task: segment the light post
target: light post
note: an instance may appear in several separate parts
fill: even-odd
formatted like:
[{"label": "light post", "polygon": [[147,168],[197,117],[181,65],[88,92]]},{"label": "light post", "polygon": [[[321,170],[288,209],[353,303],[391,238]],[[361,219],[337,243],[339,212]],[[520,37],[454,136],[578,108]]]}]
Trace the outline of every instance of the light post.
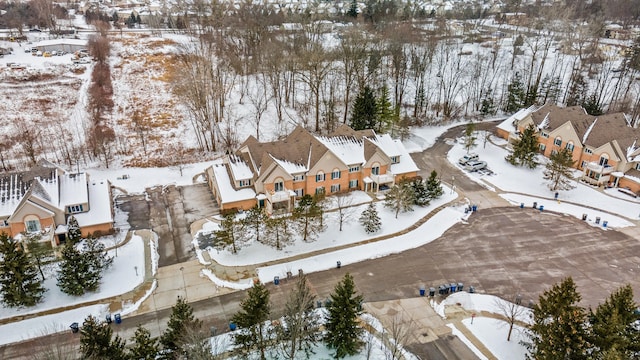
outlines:
[{"label": "light post", "polygon": [[180,270],[183,282],[183,286],[185,297],[185,301],[188,302],[188,299],[186,287],[186,282],[184,276],[184,267],[181,266],[179,269]]},{"label": "light post", "polygon": [[455,191],[455,176],[453,175],[452,176],[451,189],[451,193],[452,195]]}]

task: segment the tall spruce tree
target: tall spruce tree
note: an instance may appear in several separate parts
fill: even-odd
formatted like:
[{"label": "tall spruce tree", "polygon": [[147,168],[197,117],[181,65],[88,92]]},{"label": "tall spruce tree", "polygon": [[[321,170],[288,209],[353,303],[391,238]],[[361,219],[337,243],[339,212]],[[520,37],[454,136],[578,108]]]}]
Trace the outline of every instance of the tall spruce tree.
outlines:
[{"label": "tall spruce tree", "polygon": [[81,328],[80,350],[83,359],[94,360],[123,360],[127,359],[124,349],[125,342],[117,335],[113,338],[113,333],[111,327],[105,323],[101,323],[94,317],[90,315],[84,321]]},{"label": "tall spruce tree", "polygon": [[588,359],[588,335],[584,323],[586,319],[586,312],[578,304],[581,298],[571,277],[569,277],[544,292],[539,298],[538,302],[533,308],[533,323],[529,330],[529,342],[525,343],[529,352],[527,359],[544,360],[570,359],[575,360]]},{"label": "tall spruce tree", "polygon": [[42,300],[45,290],[38,275],[38,270],[24,249],[22,244],[14,242],[6,233],[1,233],[0,238],[0,293],[2,297],[1,302],[7,306],[11,307],[34,306]]},{"label": "tall spruce tree", "polygon": [[414,204],[420,206],[426,206],[430,203],[430,199],[429,194],[427,190],[425,182],[421,178],[417,178],[408,183],[413,193]]},{"label": "tall spruce tree", "polygon": [[512,165],[523,166],[532,169],[538,165],[535,159],[538,149],[538,141],[534,125],[530,125],[520,134],[518,139],[513,143],[513,151],[504,158]]},{"label": "tall spruce tree", "polygon": [[313,348],[317,342],[321,339],[319,316],[314,310],[315,297],[312,293],[307,282],[307,276],[303,275],[298,277],[294,288],[290,294],[285,307],[283,321],[280,325],[275,328],[282,358],[291,360],[300,358],[295,356],[302,351],[307,359],[314,353]]},{"label": "tall spruce tree", "polygon": [[548,181],[548,187],[551,191],[562,190],[569,190],[577,187],[573,183],[572,167],[575,162],[572,157],[573,155],[571,151],[565,148],[551,154],[549,160],[545,166],[546,168],[543,174],[543,178]]},{"label": "tall spruce tree", "polygon": [[263,284],[258,282],[247,292],[247,297],[241,302],[240,307],[242,309],[232,316],[232,321],[239,327],[239,331],[234,335],[234,341],[238,353],[242,356],[246,356],[253,351],[258,350],[260,355],[261,360],[266,360],[266,350],[270,342],[269,337],[270,330],[267,323],[271,309],[269,300],[270,296],[269,292]]},{"label": "tall spruce tree", "polygon": [[184,342],[183,338],[187,329],[199,329],[201,326],[201,321],[195,318],[193,314],[193,309],[182,297],[178,296],[176,303],[172,308],[172,312],[167,324],[167,328],[160,337],[160,343],[164,349],[163,356],[167,359],[175,359],[180,357],[183,351]]},{"label": "tall spruce tree", "polygon": [[26,246],[29,255],[37,267],[43,281],[45,280],[43,269],[42,269],[47,258],[51,257],[53,254],[53,250],[51,246],[50,242],[41,242],[42,236],[38,233],[34,234],[27,234]]},{"label": "tall spruce tree", "polygon": [[113,259],[107,255],[103,244],[94,239],[90,238],[85,241],[82,251],[78,250],[76,245],[71,241],[66,243],[62,251],[60,264],[57,276],[57,284],[61,291],[69,295],[78,296],[98,290],[102,279],[103,271],[111,266]]},{"label": "tall spruce tree", "polygon": [[351,0],[350,4],[349,9],[347,12],[347,16],[354,18],[356,18],[357,17],[359,12],[358,9],[358,4],[357,0]]},{"label": "tall spruce tree", "polygon": [[245,234],[244,229],[245,223],[236,219],[236,211],[232,211],[224,214],[220,225],[220,229],[214,232],[214,246],[218,249],[230,249],[233,254],[235,254],[246,244],[249,237]]},{"label": "tall spruce tree", "polygon": [[595,312],[590,313],[590,341],[594,347],[593,354],[596,359],[606,359],[608,354],[618,353],[621,359],[632,359],[640,353],[640,331],[637,327],[636,323],[640,318],[640,314],[637,313],[638,304],[635,304],[632,286],[627,284],[614,292],[605,301],[597,307]]},{"label": "tall spruce tree", "polygon": [[384,206],[390,209],[395,212],[395,218],[397,219],[399,213],[413,211],[414,198],[414,194],[411,188],[411,186],[406,183],[401,184],[395,184],[389,189],[385,195]]},{"label": "tall spruce tree", "polygon": [[132,360],[153,360],[157,359],[159,352],[158,340],[151,337],[150,331],[139,324],[131,340],[133,342],[128,351],[128,358]]},{"label": "tall spruce tree", "polygon": [[467,154],[469,153],[472,148],[474,148],[477,144],[477,137],[475,134],[475,125],[472,123],[468,123],[465,128],[465,131],[463,137],[463,146],[465,149]]},{"label": "tall spruce tree", "polygon": [[385,84],[380,90],[380,94],[378,98],[376,103],[377,117],[377,124],[374,130],[380,133],[385,133],[389,131],[394,123],[395,112],[391,103],[389,99],[389,92],[388,88]]},{"label": "tall spruce tree", "polygon": [[440,179],[438,178],[438,174],[436,170],[432,170],[429,177],[426,182],[426,188],[430,201],[440,198],[443,194],[443,190]]},{"label": "tall spruce tree", "polygon": [[508,86],[507,102],[505,105],[503,110],[507,113],[513,113],[519,110],[524,107],[527,95],[525,89],[524,85],[522,82],[520,74],[516,72],[513,77],[511,82]]},{"label": "tall spruce tree", "polygon": [[371,202],[365,210],[361,214],[359,220],[360,224],[364,227],[364,229],[368,234],[376,232],[381,228],[381,220],[378,214],[377,209],[375,203]]},{"label": "tall spruce tree", "polygon": [[355,284],[352,276],[347,272],[342,280],[337,284],[332,294],[330,295],[331,301],[327,308],[327,317],[325,325],[326,331],[324,340],[328,347],[335,351],[334,358],[340,359],[350,355],[356,355],[363,344],[360,338],[360,336],[363,331],[359,324],[358,319],[362,312],[362,306],[363,296],[356,293]]},{"label": "tall spruce tree", "polygon": [[69,241],[75,244],[76,243],[80,241],[82,237],[80,228],[76,218],[74,216],[70,216],[68,220],[67,231],[67,237]]},{"label": "tall spruce tree", "polygon": [[365,86],[358,94],[353,104],[351,120],[351,126],[354,130],[373,129],[376,127],[378,121],[377,119],[378,115],[376,98],[373,91],[369,86]]}]

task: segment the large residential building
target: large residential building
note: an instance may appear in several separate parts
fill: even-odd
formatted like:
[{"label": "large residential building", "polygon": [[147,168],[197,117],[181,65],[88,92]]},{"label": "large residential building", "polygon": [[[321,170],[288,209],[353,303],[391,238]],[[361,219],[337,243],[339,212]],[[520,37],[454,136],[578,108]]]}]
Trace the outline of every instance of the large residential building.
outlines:
[{"label": "large residential building", "polygon": [[208,182],[215,198],[221,209],[248,209],[256,205],[267,210],[268,214],[292,212],[296,199],[306,194],[334,194],[354,190],[363,190],[369,192],[377,192],[387,188],[404,178],[413,178],[417,176],[418,168],[400,141],[392,139],[388,134],[380,135],[371,130],[355,131],[344,124],[329,136],[315,136],[299,125],[283,140],[268,142],[260,142],[251,135],[236,152],[216,160],[206,171]]},{"label": "large residential building", "polygon": [[498,135],[512,142],[529,126],[534,126],[537,134],[540,152],[547,157],[561,149],[569,149],[572,153],[576,168],[582,170],[583,174],[580,180],[591,185],[626,188],[637,194],[640,190],[640,130],[631,126],[629,117],[622,113],[615,113],[597,116],[590,115],[580,106],[562,108],[551,104],[538,107],[534,106],[521,110],[500,124],[497,130]]},{"label": "large residential building", "polygon": [[24,234],[40,233],[42,241],[50,241],[53,247],[63,243],[66,239],[68,219],[72,216],[76,218],[83,236],[91,234],[107,234],[113,230],[113,208],[109,181],[103,180],[90,180],[88,173],[70,173],[46,161],[41,161],[29,171],[0,174],[0,233],[5,233],[14,238],[19,238]]}]

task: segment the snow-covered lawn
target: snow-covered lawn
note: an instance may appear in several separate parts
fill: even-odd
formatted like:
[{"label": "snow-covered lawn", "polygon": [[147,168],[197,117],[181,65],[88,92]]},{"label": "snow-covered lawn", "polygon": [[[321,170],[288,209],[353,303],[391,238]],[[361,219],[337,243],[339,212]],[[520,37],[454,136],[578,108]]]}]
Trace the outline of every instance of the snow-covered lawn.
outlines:
[{"label": "snow-covered lawn", "polygon": [[[505,161],[505,156],[509,153],[505,149],[488,142],[484,148],[482,142],[471,151],[479,154],[480,160],[488,162],[488,168],[493,171],[493,175],[484,175],[480,173],[466,173],[470,178],[490,189],[494,187],[503,191],[525,194],[528,196],[525,205],[530,206],[534,200],[544,205],[545,209],[568,213],[581,218],[582,214],[587,213],[590,219],[597,217],[595,210],[574,208],[566,206],[558,206],[557,201],[554,202],[555,192],[548,189],[546,182],[543,178],[544,165],[540,165],[535,169],[530,169],[514,166]],[[610,196],[587,185],[578,182],[574,182],[577,187],[571,190],[558,191],[560,203],[566,201],[599,209],[631,219],[637,219],[640,212],[640,207],[637,201],[628,201],[618,196]],[[467,152],[458,140],[448,154],[448,160],[457,166],[457,160]],[[613,227],[632,226],[623,219],[615,219],[610,214],[602,214],[601,218],[609,221],[609,225]],[[509,194],[504,196],[518,205],[525,198],[519,198],[514,194]],[[501,139],[494,139],[501,143]]]},{"label": "snow-covered lawn", "polygon": [[[122,294],[130,291],[143,282],[145,274],[144,244],[142,238],[138,236],[132,236],[131,240],[123,246],[118,248],[118,253],[116,258],[115,251],[109,251],[109,256],[114,257],[114,261],[112,266],[104,272],[99,291],[76,297],[62,293],[56,285],[57,267],[49,269],[45,275],[46,279],[44,285],[47,291],[44,295],[44,301],[36,306],[26,309],[14,309],[4,307],[0,308],[0,318],[4,318],[49,310],[72,305],[101,299]],[[138,275],[136,275],[136,266],[137,270]]]},{"label": "snow-covered lawn", "polygon": [[463,319],[462,322],[473,334],[477,338],[486,346],[497,359],[502,360],[524,360],[527,353],[526,348],[520,342],[527,339],[523,328],[515,324],[510,341],[506,341],[509,329],[508,323],[504,321],[487,317],[478,316],[473,319],[473,325],[470,318]]}]

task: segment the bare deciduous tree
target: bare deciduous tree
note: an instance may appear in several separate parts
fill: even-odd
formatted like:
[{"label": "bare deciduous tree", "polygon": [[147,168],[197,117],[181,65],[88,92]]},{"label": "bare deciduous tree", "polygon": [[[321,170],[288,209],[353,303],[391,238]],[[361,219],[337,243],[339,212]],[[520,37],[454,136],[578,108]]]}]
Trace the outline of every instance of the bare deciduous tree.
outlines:
[{"label": "bare deciduous tree", "polygon": [[528,310],[524,307],[519,304],[521,297],[520,295],[514,295],[512,301],[508,301],[500,299],[496,299],[494,303],[500,314],[504,317],[509,326],[509,329],[507,337],[507,341],[510,341],[513,329],[515,324],[522,320],[522,319]]}]

